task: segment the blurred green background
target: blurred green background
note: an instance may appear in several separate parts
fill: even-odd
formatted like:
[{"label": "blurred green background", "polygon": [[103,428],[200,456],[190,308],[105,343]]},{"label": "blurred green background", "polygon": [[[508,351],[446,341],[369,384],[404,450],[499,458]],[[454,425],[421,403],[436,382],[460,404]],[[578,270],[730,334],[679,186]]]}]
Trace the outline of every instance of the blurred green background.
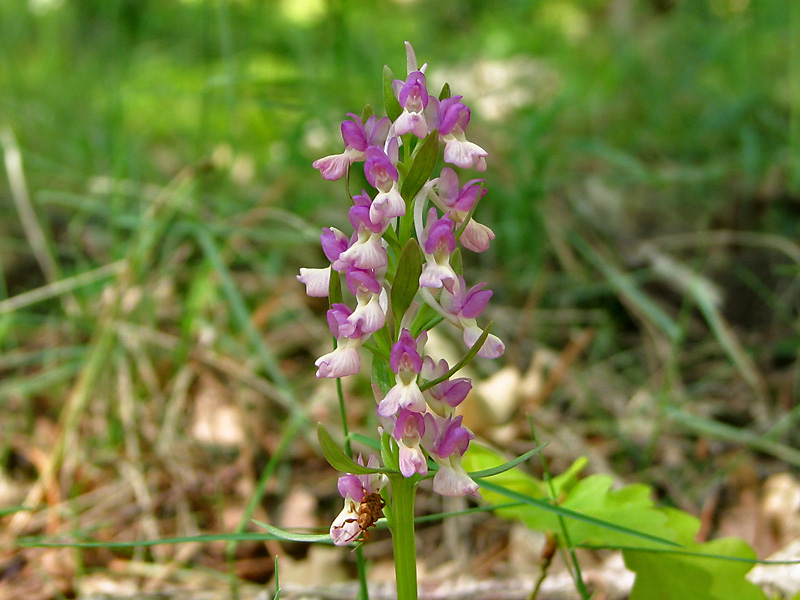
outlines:
[{"label": "blurred green background", "polygon": [[[488,194],[475,215],[498,236],[489,252],[465,260],[495,291],[491,316],[508,344],[506,363],[524,372],[537,349],[559,351],[583,333],[579,356],[568,363],[571,385],[555,386],[541,400],[582,438],[607,440],[603,452],[620,473],[639,473],[683,508],[700,505],[703,475],[725,472],[705,454],[661,467],[664,437],[705,436],[796,463],[800,331],[798,278],[800,225],[800,7],[790,0],[407,0],[363,2],[336,0],[6,0],[0,3],[0,134],[5,162],[0,191],[0,468],[19,491],[8,503],[22,502],[34,481],[49,481],[47,468],[31,464],[26,447],[42,448],[65,501],[114,476],[117,457],[148,466],[150,452],[171,461],[189,424],[190,398],[203,390],[207,367],[238,409],[263,421],[232,446],[253,454],[254,478],[280,447],[259,437],[280,429],[286,415],[309,412],[318,391],[312,361],[327,343],[322,306],[306,299],[293,277],[300,266],[322,266],[319,228],[348,222],[343,187],[323,181],[310,162],[341,150],[339,124],[348,112],[360,113],[367,103],[382,112],[381,73],[386,64],[400,77],[405,71],[404,40],[412,42],[434,93],[446,82],[473,108],[468,137],[489,151]],[[206,529],[229,531],[221,522]]]}]

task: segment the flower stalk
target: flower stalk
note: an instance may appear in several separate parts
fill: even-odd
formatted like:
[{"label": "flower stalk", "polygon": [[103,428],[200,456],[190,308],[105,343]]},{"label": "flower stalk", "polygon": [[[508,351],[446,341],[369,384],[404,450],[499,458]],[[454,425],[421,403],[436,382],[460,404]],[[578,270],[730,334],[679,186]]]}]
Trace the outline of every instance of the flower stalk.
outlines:
[{"label": "flower stalk", "polygon": [[391,513],[392,519],[390,527],[392,537],[398,600],[417,600],[417,580],[414,519],[414,507],[417,483],[414,478],[396,477],[389,478],[392,491],[391,501],[392,506]]}]

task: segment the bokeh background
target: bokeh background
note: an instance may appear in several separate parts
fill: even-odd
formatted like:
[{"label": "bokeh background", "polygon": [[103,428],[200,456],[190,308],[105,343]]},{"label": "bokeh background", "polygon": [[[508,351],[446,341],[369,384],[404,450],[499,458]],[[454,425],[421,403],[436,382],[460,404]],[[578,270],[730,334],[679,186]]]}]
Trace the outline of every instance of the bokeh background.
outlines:
[{"label": "bokeh background", "polygon": [[[468,268],[495,291],[489,313],[508,350],[497,364],[473,363],[478,385],[465,417],[477,434],[512,454],[530,449],[529,414],[555,473],[587,455],[590,470],[652,485],[660,501],[703,517],[705,537],[731,532],[746,538],[763,557],[800,533],[798,522],[777,522],[761,503],[777,476],[795,494],[800,390],[800,4],[787,0],[374,0],[5,0],[0,5],[0,394],[0,583],[8,597],[59,598],[91,593],[258,584],[272,579],[275,554],[308,585],[352,576],[353,556],[346,551],[271,542],[209,540],[178,544],[114,547],[114,543],[254,531],[250,516],[286,527],[325,527],[340,508],[334,473],[317,450],[313,423],[338,424],[334,383],[314,379],[313,360],[330,346],[322,303],[306,298],[295,276],[300,266],[323,266],[319,228],[348,222],[343,186],[323,181],[310,162],[340,150],[339,122],[368,103],[380,114],[382,68],[405,73],[404,40],[411,41],[436,93],[446,81],[472,108],[469,137],[490,152],[486,195],[476,215],[497,234],[489,253],[465,257]],[[510,524],[466,522],[457,547],[432,524],[421,529],[427,572],[456,563],[485,578],[512,576],[520,570]],[[355,377],[345,385],[352,427],[365,433],[374,427],[369,381]],[[100,548],[51,548],[44,541],[95,540]],[[384,537],[371,547],[377,574],[390,549]],[[421,513],[442,511],[436,499],[419,500]]]}]

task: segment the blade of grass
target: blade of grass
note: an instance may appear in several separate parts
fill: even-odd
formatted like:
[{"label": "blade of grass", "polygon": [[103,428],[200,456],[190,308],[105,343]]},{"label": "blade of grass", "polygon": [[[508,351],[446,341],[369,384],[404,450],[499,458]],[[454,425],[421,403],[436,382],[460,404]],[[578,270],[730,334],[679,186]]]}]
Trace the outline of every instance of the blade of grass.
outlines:
[{"label": "blade of grass", "polygon": [[765,437],[761,434],[729,425],[707,418],[691,414],[677,407],[667,406],[664,411],[667,417],[698,433],[718,439],[736,443],[776,457],[795,466],[800,466],[800,450],[785,445]]},{"label": "blade of grass", "polygon": [[7,299],[0,301],[0,315],[7,314],[36,303],[70,293],[79,288],[87,286],[122,272],[125,266],[125,260],[120,260],[71,277],[62,279],[36,289],[21,293]]},{"label": "blade of grass", "polygon": [[[0,133],[0,142],[4,155],[4,161],[11,191],[11,196],[19,215],[22,226],[31,248],[33,254],[48,282],[52,284],[61,279],[60,268],[31,202],[23,170],[22,156],[14,134],[10,127],[4,127]],[[75,298],[68,295],[62,301],[62,305],[66,314],[74,316],[80,314],[80,308]]]},{"label": "blade of grass", "polygon": [[194,229],[194,233],[206,257],[219,278],[231,309],[231,313],[234,323],[245,335],[252,346],[265,372],[279,388],[281,392],[280,400],[284,407],[292,413],[303,412],[295,396],[291,385],[280,368],[277,361],[253,323],[245,302],[221,256],[218,248],[206,229],[197,225]]},{"label": "blade of grass", "polygon": [[681,328],[640,289],[629,275],[620,270],[602,257],[587,243],[577,235],[568,235],[570,242],[579,254],[606,277],[613,289],[633,308],[641,315],[656,325],[669,339],[673,343],[677,342],[681,335]]},{"label": "blade of grass", "polygon": [[620,525],[592,517],[557,505],[546,501],[534,498],[484,479],[479,479],[478,483],[484,488],[502,495],[512,500],[548,511],[564,517],[584,522],[631,536],[631,537],[672,547],[682,547],[681,545],[673,541],[637,531]]},{"label": "blade of grass", "polygon": [[764,400],[767,395],[767,387],[755,364],[746,352],[728,324],[717,309],[709,296],[707,288],[695,280],[690,287],[690,292],[704,318],[720,345],[736,366],[743,378],[757,395],[759,400]]}]

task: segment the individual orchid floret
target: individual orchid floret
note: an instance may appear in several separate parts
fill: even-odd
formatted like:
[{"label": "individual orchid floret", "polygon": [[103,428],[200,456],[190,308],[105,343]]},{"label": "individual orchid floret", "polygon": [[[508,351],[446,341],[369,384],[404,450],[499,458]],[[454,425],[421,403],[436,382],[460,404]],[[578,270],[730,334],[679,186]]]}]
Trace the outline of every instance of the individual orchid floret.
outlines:
[{"label": "individual orchid floret", "polygon": [[[456,275],[449,261],[456,244],[454,233],[454,223],[447,214],[439,218],[436,209],[431,207],[428,213],[427,221],[423,230],[418,232],[426,262],[419,280],[420,287],[440,288],[449,281],[453,281]],[[419,230],[419,223],[416,224]]]},{"label": "individual orchid floret", "polygon": [[441,139],[445,144],[444,155],[444,161],[462,168],[476,167],[478,171],[486,171],[486,157],[488,153],[482,148],[466,139],[466,129],[470,119],[470,109],[460,101],[462,96],[456,96],[434,103],[435,114],[432,118]]},{"label": "individual orchid floret", "polygon": [[347,318],[347,326],[339,326],[339,333],[347,335],[351,332],[359,331],[363,334],[373,333],[383,328],[388,307],[388,296],[375,276],[374,271],[349,267],[346,273],[346,281],[348,288],[356,296],[357,307]]},{"label": "individual orchid floret", "polygon": [[385,231],[389,224],[389,218],[382,218],[382,215],[376,214],[377,219],[373,219],[371,209],[373,202],[366,190],[362,190],[362,193],[353,197],[354,205],[350,208],[349,215],[349,220],[355,230],[363,229],[367,229],[373,233],[381,234]]},{"label": "individual orchid floret", "polygon": [[[457,378],[445,380],[429,388],[424,393],[430,407],[439,415],[452,414],[454,410],[468,395],[472,387],[470,378]],[[436,364],[430,356],[424,356],[421,374],[421,379],[425,381],[432,381],[444,376],[450,368],[446,360],[441,358]]]},{"label": "individual orchid floret", "polygon": [[396,150],[389,153],[394,155],[394,159],[380,148],[375,146],[367,147],[364,169],[365,175],[370,185],[380,191],[388,191],[398,180],[399,175],[396,166],[397,159],[396,142],[390,145]]},{"label": "individual orchid floret", "polygon": [[483,179],[472,179],[459,188],[459,178],[454,170],[445,166],[441,171],[437,184],[438,195],[431,196],[435,203],[444,211],[449,211],[455,222],[461,222],[468,213],[473,210],[478,201],[485,195],[487,190],[482,187]]},{"label": "individual orchid floret", "polygon": [[[452,168],[444,167],[441,172],[437,185],[438,194],[431,193],[430,197],[438,207],[449,214],[458,227],[469,217],[470,212],[474,210],[476,203],[485,195],[486,191],[482,185],[484,179],[474,179],[469,181],[463,186],[459,188],[458,176]],[[464,247],[475,252],[482,252],[487,250],[490,242],[495,236],[491,229],[470,218],[461,234],[459,240]]]},{"label": "individual orchid floret", "polygon": [[358,349],[364,342],[369,334],[365,334],[361,329],[359,322],[353,323],[350,318],[354,312],[342,303],[334,303],[327,313],[327,317],[329,328],[337,340],[337,346],[335,350],[322,356],[314,362],[318,369],[316,374],[317,378],[337,378],[355,374],[360,371],[361,363]]},{"label": "individual orchid floret", "polygon": [[[467,289],[464,279],[459,274],[454,284],[445,288],[440,296],[440,305],[451,322],[455,322],[463,331],[463,340],[470,349],[482,335],[483,331],[477,324],[476,319],[484,310],[493,293],[491,290],[483,290],[484,282]],[[483,358],[496,358],[502,355],[504,351],[504,345],[501,340],[490,333],[477,354]]]},{"label": "individual orchid floret", "polygon": [[[361,532],[361,527],[358,521],[359,514],[358,510],[361,504],[370,494],[379,493],[387,482],[386,476],[381,474],[355,475],[349,473],[339,478],[337,487],[344,500],[344,508],[334,520],[330,529],[331,538],[335,545],[346,545],[356,539]],[[372,454],[366,466],[377,469],[380,465],[378,459]],[[359,455],[357,460],[358,464],[363,466],[363,458]]]},{"label": "individual orchid floret", "polygon": [[391,134],[401,136],[412,132],[417,138],[425,138],[429,132],[428,124],[425,118],[424,112],[429,102],[429,96],[426,85],[425,75],[420,71],[414,71],[409,74],[405,82],[398,80],[393,81],[393,88],[399,103],[403,110],[392,125]]},{"label": "individual orchid floret", "polygon": [[462,426],[462,416],[437,417],[430,413],[425,414],[425,430],[422,445],[437,464],[439,468],[433,480],[433,491],[442,495],[456,497],[471,495],[480,499],[478,484],[471,479],[461,464],[462,457],[474,436],[469,430]]},{"label": "individual orchid floret", "polygon": [[365,125],[356,114],[349,113],[350,121],[344,121],[341,127],[342,137],[345,144],[345,151],[340,154],[327,156],[312,163],[313,167],[319,169],[323,178],[330,180],[339,180],[354,162],[365,160],[365,152],[369,146],[382,146],[385,142],[390,126],[390,121],[387,116],[380,119],[373,115],[367,121]]},{"label": "individual orchid floret", "polygon": [[386,222],[390,219],[404,215],[406,210],[406,205],[401,195],[398,180],[398,172],[395,165],[398,159],[398,143],[397,138],[392,138],[389,142],[387,148],[388,154],[379,148],[369,148],[367,152],[367,159],[365,165],[365,174],[370,184],[379,191],[370,207],[370,218],[376,222]]},{"label": "individual orchid floret", "polygon": [[399,464],[400,470],[404,477],[410,477],[415,473],[425,476],[428,470],[427,459],[419,444],[425,432],[425,423],[423,414],[406,409],[401,409],[398,413],[392,433],[398,444],[399,452]]},{"label": "individual orchid floret", "polygon": [[333,269],[340,272],[344,271],[350,266],[360,269],[378,269],[384,267],[388,264],[386,250],[383,244],[381,233],[376,233],[362,223],[351,238],[349,245],[332,264]]},{"label": "individual orchid floret", "polygon": [[[467,289],[462,277],[455,274],[453,280],[447,282],[442,291],[438,302],[427,288],[420,288],[420,293],[425,302],[440,314],[448,321],[463,331],[463,339],[468,348],[472,348],[484,332],[477,324],[476,317],[484,310],[492,291],[480,289],[484,284]],[[477,356],[484,358],[497,358],[503,354],[505,348],[503,342],[493,334],[489,334],[478,351]]]},{"label": "individual orchid floret", "polygon": [[390,366],[395,375],[396,385],[392,387],[378,405],[377,410],[378,415],[386,417],[396,414],[399,409],[407,409],[414,412],[421,413],[426,410],[426,402],[417,383],[417,377],[422,367],[422,359],[417,347],[424,342],[424,334],[416,341],[408,329],[403,329],[397,342],[393,345],[390,355]]}]

